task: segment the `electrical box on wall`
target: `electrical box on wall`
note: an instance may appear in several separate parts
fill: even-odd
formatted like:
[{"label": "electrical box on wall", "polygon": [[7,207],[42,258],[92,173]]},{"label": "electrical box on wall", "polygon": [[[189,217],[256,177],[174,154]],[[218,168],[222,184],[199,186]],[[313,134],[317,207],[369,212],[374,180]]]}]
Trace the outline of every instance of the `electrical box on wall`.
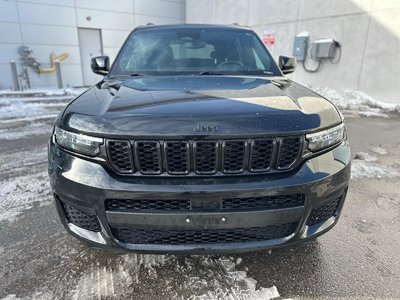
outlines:
[{"label": "electrical box on wall", "polygon": [[329,39],[321,39],[314,42],[313,44],[315,44],[313,48],[312,47],[311,55],[313,58],[318,60],[322,59],[326,59],[333,58],[335,54],[336,47],[338,47],[338,43],[333,39],[327,38]]},{"label": "electrical box on wall", "polygon": [[309,37],[309,33],[305,31],[303,31],[296,35],[294,42],[293,56],[298,60],[296,61],[304,61],[306,57],[308,45]]}]

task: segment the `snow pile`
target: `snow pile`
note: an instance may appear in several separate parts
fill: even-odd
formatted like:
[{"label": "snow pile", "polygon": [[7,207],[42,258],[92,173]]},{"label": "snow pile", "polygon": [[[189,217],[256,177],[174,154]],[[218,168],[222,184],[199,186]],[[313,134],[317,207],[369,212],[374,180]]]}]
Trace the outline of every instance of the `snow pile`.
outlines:
[{"label": "snow pile", "polygon": [[0,97],[0,124],[3,123],[3,124],[12,122],[23,121],[31,121],[47,119],[54,119],[62,108],[73,98],[68,96],[62,96],[58,97],[54,96],[54,97],[14,98],[5,98]]},{"label": "snow pile", "polygon": [[31,89],[23,91],[4,90],[0,90],[0,97],[17,97],[38,96],[77,96],[84,92],[87,88],[74,88],[54,89],[50,88],[48,89]]},{"label": "snow pile", "polygon": [[52,130],[52,122],[40,121],[41,120],[33,122],[28,122],[28,125],[19,127],[14,127],[10,128],[0,129],[0,140],[15,140],[28,137],[41,135],[46,134],[50,137]]},{"label": "snow pile", "polygon": [[384,178],[391,179],[395,178],[400,177],[400,172],[397,170],[391,167],[365,161],[359,160],[353,160],[352,165],[352,173],[351,177],[355,179],[356,178],[363,178],[361,177],[372,178],[382,179]]},{"label": "snow pile", "polygon": [[66,104],[75,98],[85,90],[83,89],[63,89],[59,90],[31,90],[19,92],[5,91],[0,91],[0,125],[12,122],[28,122],[42,120],[54,119],[62,108],[66,106]]},{"label": "snow pile", "polygon": [[[384,178],[391,179],[395,178],[400,177],[400,173],[398,169],[393,168],[392,166],[388,166],[378,163],[378,158],[365,152],[357,152],[352,161],[351,173],[351,178],[355,179],[358,178],[373,178],[380,179]],[[372,151],[378,154],[383,155],[387,153],[385,149],[377,147],[372,149]]]},{"label": "snow pile", "polygon": [[384,155],[388,153],[387,150],[381,147],[374,147],[370,150],[376,154],[383,155]]},{"label": "snow pile", "polygon": [[367,117],[371,116],[384,117],[388,117],[388,113],[400,113],[400,104],[396,104],[388,103],[374,99],[370,96],[360,91],[356,91],[348,90],[342,93],[327,87],[322,88],[320,87],[309,87],[317,93],[328,99],[347,114],[351,114],[355,116],[360,116]]},{"label": "snow pile", "polygon": [[362,160],[370,162],[373,161],[377,161],[377,158],[376,157],[369,154],[365,152],[358,152],[357,154],[356,152],[354,159],[358,160]]},{"label": "snow pile", "polygon": [[47,288],[44,292],[40,291],[41,292],[36,292],[28,297],[18,297],[14,294],[7,295],[6,297],[1,300],[51,300],[55,299],[55,298],[52,292]]},{"label": "snow pile", "polygon": [[112,297],[123,298],[137,291],[145,291],[149,298],[157,298],[161,296],[166,299],[188,299],[195,300],[218,299],[247,299],[264,300],[280,298],[277,288],[273,286],[269,288],[257,288],[257,281],[252,278],[247,277],[247,273],[236,269],[238,259],[223,257],[216,258],[207,256],[191,256],[179,257],[167,255],[155,255],[127,254],[116,258],[111,258],[106,261],[93,261],[80,277],[76,286],[71,291],[68,298],[75,299],[99,299]]},{"label": "snow pile", "polygon": [[[69,253],[63,254],[60,264],[55,267],[62,266],[62,274],[54,274],[54,281],[60,283],[53,286],[51,293],[47,286],[39,287],[32,295],[19,298],[12,294],[3,299],[9,300],[36,299],[52,299],[56,298],[69,299],[125,299],[130,298],[134,295],[146,295],[146,299],[177,299],[202,300],[233,299],[237,300],[246,299],[258,300],[281,299],[277,289],[274,285],[268,288],[258,287],[255,279],[248,277],[246,271],[237,270],[236,259],[229,257],[155,255],[131,254],[118,255],[103,253],[97,253],[84,248],[78,253]],[[68,262],[63,261],[68,258]],[[68,264],[68,268],[63,267]]]}]

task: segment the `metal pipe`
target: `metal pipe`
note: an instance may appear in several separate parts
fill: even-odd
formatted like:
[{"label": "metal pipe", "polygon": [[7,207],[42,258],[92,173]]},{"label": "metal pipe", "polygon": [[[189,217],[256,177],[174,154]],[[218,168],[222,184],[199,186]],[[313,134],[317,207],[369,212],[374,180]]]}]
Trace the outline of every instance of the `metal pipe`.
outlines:
[{"label": "metal pipe", "polygon": [[56,60],[55,65],[57,80],[57,84],[59,89],[63,88],[63,85],[61,71],[61,65],[59,61],[57,61]]},{"label": "metal pipe", "polygon": [[13,90],[18,91],[20,90],[20,86],[18,78],[16,62],[13,60],[11,60],[10,63],[12,77],[13,85]]},{"label": "metal pipe", "polygon": [[48,73],[56,71],[56,67],[55,64],[58,60],[58,62],[61,62],[70,56],[66,53],[65,53],[58,57],[53,53],[51,53],[50,56],[51,66],[48,68],[41,68],[39,67],[37,71],[39,72],[37,73]]}]

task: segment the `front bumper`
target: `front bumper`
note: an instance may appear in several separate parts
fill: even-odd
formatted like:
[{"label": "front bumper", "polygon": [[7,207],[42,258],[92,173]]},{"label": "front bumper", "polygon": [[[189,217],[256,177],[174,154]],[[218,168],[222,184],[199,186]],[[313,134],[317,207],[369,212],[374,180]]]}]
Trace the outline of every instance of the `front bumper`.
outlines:
[{"label": "front bumper", "polygon": [[[348,143],[344,142],[333,150],[304,162],[297,170],[285,174],[223,177],[183,177],[179,178],[163,177],[119,177],[110,173],[101,164],[88,161],[66,152],[50,141],[49,148],[49,174],[57,208],[61,220],[68,232],[95,247],[141,252],[158,253],[200,253],[239,252],[277,247],[294,243],[317,237],[332,228],[338,220],[345,198],[350,176],[350,151]],[[110,211],[106,205],[106,199],[163,199],[163,201],[189,199],[193,204],[209,203],[201,209],[182,211],[139,211]],[[295,194],[304,196],[304,202],[301,206],[256,210],[239,210],[221,211],[215,205],[223,198],[264,197]],[[97,223],[98,228],[90,230],[82,228],[71,222],[71,213],[68,209],[76,210],[78,218],[88,216]],[[146,234],[168,236],[168,239],[156,238],[154,243],[131,243],[131,232],[136,232],[134,238]],[[193,242],[179,242],[190,236]],[[260,233],[259,228],[270,230],[266,235],[265,230]],[[246,238],[238,242],[238,235]]]}]

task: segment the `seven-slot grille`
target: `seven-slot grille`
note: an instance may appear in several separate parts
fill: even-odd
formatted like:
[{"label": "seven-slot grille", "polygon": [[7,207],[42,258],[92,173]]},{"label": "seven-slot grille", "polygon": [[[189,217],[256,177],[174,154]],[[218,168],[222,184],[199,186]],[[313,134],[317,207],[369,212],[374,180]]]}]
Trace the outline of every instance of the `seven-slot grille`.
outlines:
[{"label": "seven-slot grille", "polygon": [[139,141],[117,140],[107,140],[107,154],[111,165],[117,173],[128,174],[139,173],[145,175],[158,175],[165,173],[172,175],[186,175],[192,173],[199,175],[211,175],[219,173],[228,174],[259,173],[288,170],[293,168],[299,160],[302,150],[302,137],[271,138],[247,140],[227,140],[221,141],[211,140],[191,141],[177,140],[165,141],[143,140]]}]

